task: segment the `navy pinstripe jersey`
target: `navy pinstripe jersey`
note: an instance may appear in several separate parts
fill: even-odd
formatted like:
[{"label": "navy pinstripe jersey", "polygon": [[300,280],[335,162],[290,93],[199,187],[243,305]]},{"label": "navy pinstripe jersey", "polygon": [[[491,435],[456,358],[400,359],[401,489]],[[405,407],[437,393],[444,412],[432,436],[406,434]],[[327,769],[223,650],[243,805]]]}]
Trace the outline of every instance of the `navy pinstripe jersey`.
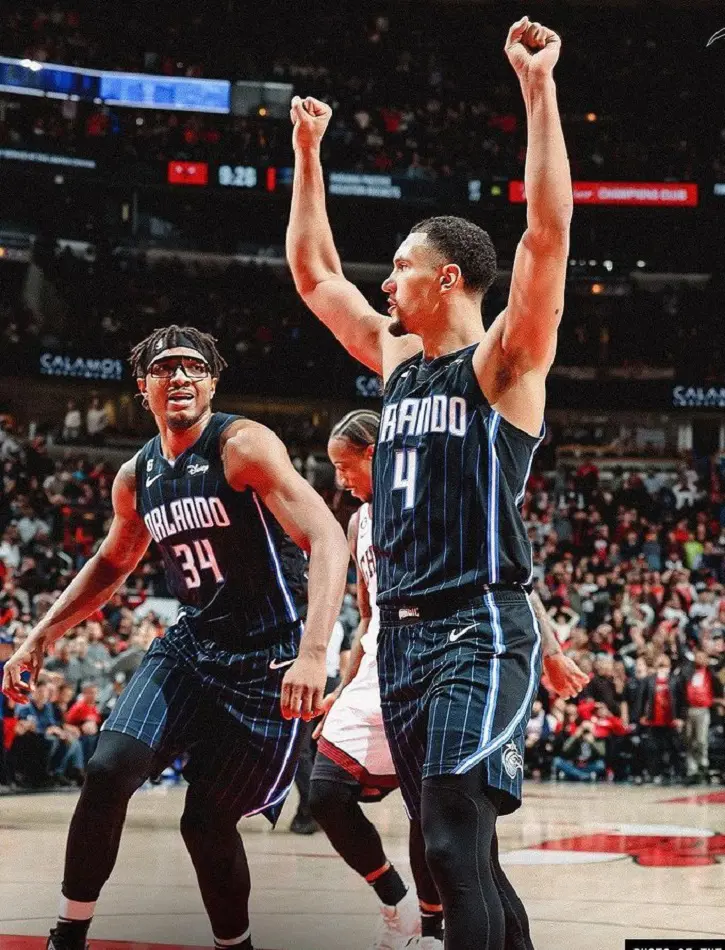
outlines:
[{"label": "navy pinstripe jersey", "polygon": [[531,550],[520,508],[538,440],[505,421],[486,401],[471,365],[476,345],[427,361],[421,353],[398,365],[387,382],[374,464],[374,541],[377,561],[379,605],[396,605],[448,593],[458,598],[474,597],[485,584],[530,582],[532,573]]},{"label": "navy pinstripe jersey", "polygon": [[225,479],[220,447],[220,434],[239,417],[216,412],[196,443],[178,457],[172,464],[163,457],[159,435],[145,445],[136,461],[137,508],[163,556],[169,590],[180,602],[187,623],[212,641],[217,633],[228,642],[230,633],[235,637],[256,636],[295,622],[302,615],[306,601],[306,557],[284,532],[253,490],[235,491]]}]

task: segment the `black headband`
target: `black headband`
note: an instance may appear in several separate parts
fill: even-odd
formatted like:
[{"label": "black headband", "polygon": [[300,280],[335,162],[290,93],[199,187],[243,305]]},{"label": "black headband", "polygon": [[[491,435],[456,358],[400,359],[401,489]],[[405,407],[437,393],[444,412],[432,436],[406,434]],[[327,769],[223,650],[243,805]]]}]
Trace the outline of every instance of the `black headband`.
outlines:
[{"label": "black headband", "polygon": [[186,347],[196,351],[208,365],[212,365],[211,355],[204,346],[197,341],[192,339],[181,330],[175,333],[173,343],[168,339],[159,339],[156,343],[154,349],[154,353],[148,355],[144,361],[143,370],[144,374],[147,373],[149,368],[155,361],[163,356],[166,350],[179,347]]}]

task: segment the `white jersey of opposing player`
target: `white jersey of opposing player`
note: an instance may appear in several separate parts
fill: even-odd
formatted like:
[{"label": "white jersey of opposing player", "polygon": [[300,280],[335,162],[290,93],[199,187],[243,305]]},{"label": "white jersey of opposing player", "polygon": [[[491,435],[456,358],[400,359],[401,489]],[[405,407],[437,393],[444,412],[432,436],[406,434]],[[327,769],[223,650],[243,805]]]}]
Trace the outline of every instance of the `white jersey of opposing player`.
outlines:
[{"label": "white jersey of opposing player", "polygon": [[376,602],[377,592],[377,584],[376,561],[373,547],[371,507],[369,503],[365,503],[359,510],[359,518],[356,551],[356,558],[358,566],[367,586],[371,611],[371,620],[367,631],[362,640],[362,646],[365,653],[369,655],[376,656],[377,642],[380,623],[379,612]]}]

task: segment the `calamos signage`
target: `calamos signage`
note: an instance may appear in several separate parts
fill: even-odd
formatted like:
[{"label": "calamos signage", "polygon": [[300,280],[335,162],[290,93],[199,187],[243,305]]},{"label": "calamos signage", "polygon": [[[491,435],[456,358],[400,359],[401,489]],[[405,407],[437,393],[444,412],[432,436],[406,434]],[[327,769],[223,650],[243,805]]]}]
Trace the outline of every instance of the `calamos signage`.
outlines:
[{"label": "calamos signage", "polygon": [[118,359],[72,356],[46,351],[40,354],[40,374],[50,376],[105,381],[119,381],[123,379],[124,373],[124,362]]}]

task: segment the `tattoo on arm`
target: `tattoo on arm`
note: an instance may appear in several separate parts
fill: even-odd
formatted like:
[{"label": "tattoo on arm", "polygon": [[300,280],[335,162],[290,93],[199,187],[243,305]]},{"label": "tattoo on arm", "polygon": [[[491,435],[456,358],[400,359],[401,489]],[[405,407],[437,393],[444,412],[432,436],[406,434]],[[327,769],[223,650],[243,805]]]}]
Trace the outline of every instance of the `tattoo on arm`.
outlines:
[{"label": "tattoo on arm", "polygon": [[530,596],[532,607],[540,628],[543,653],[545,657],[551,656],[562,652],[551,621],[538,594],[534,591]]}]

